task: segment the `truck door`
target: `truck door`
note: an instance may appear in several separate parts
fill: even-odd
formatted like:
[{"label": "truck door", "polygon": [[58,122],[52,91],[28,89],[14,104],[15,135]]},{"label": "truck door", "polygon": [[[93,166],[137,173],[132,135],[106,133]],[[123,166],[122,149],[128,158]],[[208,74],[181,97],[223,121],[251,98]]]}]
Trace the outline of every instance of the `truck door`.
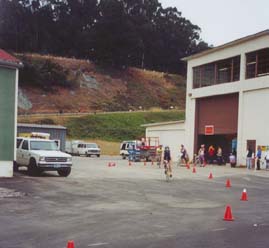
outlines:
[{"label": "truck door", "polygon": [[19,164],[21,164],[22,154],[21,150],[21,146],[23,139],[21,138],[17,138],[16,149],[16,162]]},{"label": "truck door", "polygon": [[24,140],[21,146],[20,153],[21,151],[21,159],[20,164],[23,165],[28,165],[29,163],[30,157],[31,155],[29,151],[29,142],[28,140]]}]

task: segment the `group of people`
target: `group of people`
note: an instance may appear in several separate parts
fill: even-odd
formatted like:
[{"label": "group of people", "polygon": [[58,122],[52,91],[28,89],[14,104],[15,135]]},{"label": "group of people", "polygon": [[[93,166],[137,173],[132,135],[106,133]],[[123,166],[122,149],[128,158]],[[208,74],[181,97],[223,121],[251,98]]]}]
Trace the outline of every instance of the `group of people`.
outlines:
[{"label": "group of people", "polygon": [[219,145],[216,150],[215,147],[212,145],[211,144],[206,152],[205,144],[201,144],[201,145],[198,152],[198,156],[201,163],[204,164],[207,162],[213,164],[216,160],[218,165],[222,165],[224,162],[222,149]]},{"label": "group of people", "polygon": [[[222,149],[219,145],[216,151],[213,145],[210,145],[207,152],[204,144],[202,144],[199,149],[198,154],[199,159],[202,165],[206,162],[206,158],[209,163],[213,163],[216,160],[219,165],[223,164],[224,160],[223,159]],[[170,173],[170,177],[172,177],[172,168],[171,163],[172,159],[170,150],[169,146],[166,146],[163,151],[162,146],[160,146],[157,150],[157,154],[159,154],[160,162],[161,163],[165,162],[166,167],[167,166]],[[247,169],[251,169],[252,165],[253,157],[254,153],[250,146],[249,148],[248,146],[246,165],[247,163]],[[180,148],[181,157],[181,161],[186,164],[189,162],[189,157],[186,149],[183,144],[182,144]],[[262,154],[262,150],[260,146],[258,146],[256,155],[254,158],[256,158],[256,165],[257,170],[260,170],[261,158]],[[235,166],[236,162],[236,152],[234,149],[233,151],[230,155],[230,162],[233,167]],[[265,156],[266,165],[266,169],[269,169],[269,151]]]},{"label": "group of people", "polygon": [[[216,160],[219,165],[223,164],[224,160],[223,159],[222,149],[219,145],[216,151],[213,145],[209,146],[208,151],[206,151],[206,149],[205,144],[201,144],[201,145],[198,151],[198,157],[200,161],[201,164],[205,164],[207,162],[212,163]],[[188,163],[189,157],[186,149],[182,143],[180,151],[181,155],[181,161],[182,161],[186,164]]]},{"label": "group of people", "polygon": [[[255,157],[254,152],[252,148],[250,147],[248,147],[246,159],[246,163],[247,169],[251,169],[254,164],[253,165],[253,161],[256,159],[256,169],[259,170],[261,169],[261,162],[262,154],[262,150],[261,146],[258,146],[256,155]],[[267,151],[264,157],[264,159],[266,163],[266,169],[269,169],[269,151]]]}]

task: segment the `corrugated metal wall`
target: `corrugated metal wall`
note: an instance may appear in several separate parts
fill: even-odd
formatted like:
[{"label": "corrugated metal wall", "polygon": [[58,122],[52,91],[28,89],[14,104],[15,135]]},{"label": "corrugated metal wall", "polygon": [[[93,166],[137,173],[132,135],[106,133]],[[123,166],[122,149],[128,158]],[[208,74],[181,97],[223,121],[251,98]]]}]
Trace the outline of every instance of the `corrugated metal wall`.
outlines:
[{"label": "corrugated metal wall", "polygon": [[0,161],[14,161],[14,146],[15,134],[14,130],[15,124],[15,108],[16,88],[15,90],[16,84],[16,70],[3,68],[0,68]]},{"label": "corrugated metal wall", "polygon": [[41,127],[29,127],[19,126],[18,124],[17,131],[18,135],[20,134],[18,133],[23,133],[38,132],[49,133],[50,135],[50,139],[56,140],[60,140],[60,149],[61,151],[65,151],[66,133],[66,129],[51,128]]},{"label": "corrugated metal wall", "polygon": [[238,94],[229,94],[227,95],[223,95],[197,99],[197,107],[196,112],[197,110],[196,116],[198,123],[197,129],[198,134],[205,134],[205,125],[214,125],[215,134],[232,134],[237,133],[238,123]]}]

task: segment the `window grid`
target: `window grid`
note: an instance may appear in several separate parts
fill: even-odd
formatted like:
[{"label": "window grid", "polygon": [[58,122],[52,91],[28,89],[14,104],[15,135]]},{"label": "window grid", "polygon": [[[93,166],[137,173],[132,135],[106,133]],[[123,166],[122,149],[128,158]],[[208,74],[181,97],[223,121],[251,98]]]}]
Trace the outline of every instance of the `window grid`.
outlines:
[{"label": "window grid", "polygon": [[193,88],[197,88],[209,86],[219,84],[236,81],[238,81],[240,76],[240,56],[236,56],[228,59],[222,60],[196,67],[193,68]]}]

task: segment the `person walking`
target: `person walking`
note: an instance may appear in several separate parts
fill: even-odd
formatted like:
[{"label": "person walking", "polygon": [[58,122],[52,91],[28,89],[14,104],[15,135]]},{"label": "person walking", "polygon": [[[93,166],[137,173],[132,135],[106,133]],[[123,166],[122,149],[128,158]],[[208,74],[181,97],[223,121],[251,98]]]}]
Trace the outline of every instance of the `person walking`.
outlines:
[{"label": "person walking", "polygon": [[252,160],[253,152],[251,148],[252,147],[248,147],[247,155],[246,162],[247,169],[251,169],[252,167]]},{"label": "person walking", "polygon": [[188,160],[187,150],[186,149],[182,143],[181,145],[181,150],[180,148],[181,157],[181,161],[184,162],[185,166],[187,164]]},{"label": "person walking", "polygon": [[260,161],[262,153],[261,146],[258,146],[257,149],[257,155],[256,153],[257,163],[256,161],[257,170],[260,170]]}]

